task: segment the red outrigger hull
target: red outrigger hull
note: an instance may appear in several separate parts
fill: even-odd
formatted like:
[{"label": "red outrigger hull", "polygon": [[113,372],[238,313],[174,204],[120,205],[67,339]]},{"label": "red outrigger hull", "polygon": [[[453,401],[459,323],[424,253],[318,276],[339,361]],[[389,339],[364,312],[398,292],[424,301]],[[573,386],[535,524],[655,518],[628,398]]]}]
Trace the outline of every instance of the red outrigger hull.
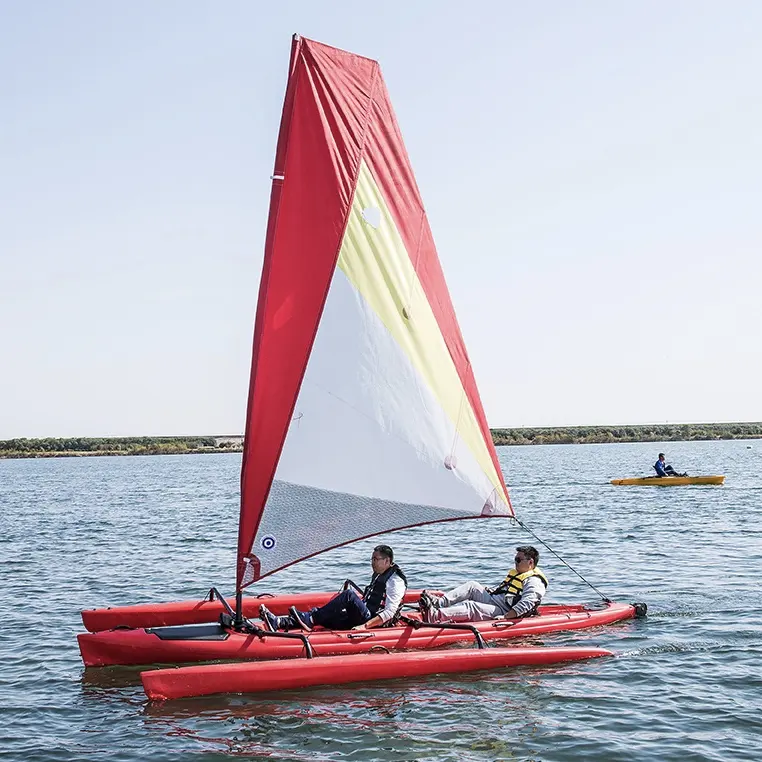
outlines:
[{"label": "red outrigger hull", "polygon": [[611,651],[598,648],[579,648],[524,647],[518,648],[462,649],[421,653],[362,654],[295,660],[197,666],[142,672],[141,677],[146,695],[154,701],[224,693],[236,693],[287,690],[320,685],[330,685],[446,673],[473,671],[524,665],[544,665],[613,655]]},{"label": "red outrigger hull", "polygon": [[[90,632],[98,632],[119,627],[147,628],[216,622],[225,609],[219,600],[207,600],[192,600],[168,603],[147,604],[84,610],[81,613],[84,626]],[[287,614],[290,606],[303,610],[326,603],[337,593],[333,592],[278,595],[263,594],[256,597],[247,596],[243,598],[243,617],[254,618],[259,617],[259,606],[264,603],[275,615]],[[418,603],[421,590],[407,590],[404,599],[404,603]],[[235,608],[235,598],[226,599],[231,608]]]},{"label": "red outrigger hull", "polygon": [[[80,650],[85,666],[134,665],[164,663],[175,664],[222,660],[259,660],[293,658],[305,654],[302,641],[239,633],[219,626],[215,633],[199,633],[200,637],[194,637],[193,627],[178,633],[144,629],[121,629],[77,635]],[[460,630],[444,630],[422,627],[418,629],[408,626],[351,631],[315,630],[307,635],[316,656],[345,655],[367,652],[378,646],[393,650],[436,648],[474,639],[472,632]],[[634,617],[636,608],[628,604],[609,603],[600,608],[588,609],[581,605],[543,605],[538,616],[516,620],[495,620],[473,624],[485,640],[502,640],[512,638],[545,635],[553,632],[595,627]],[[214,625],[203,625],[207,630]]]}]

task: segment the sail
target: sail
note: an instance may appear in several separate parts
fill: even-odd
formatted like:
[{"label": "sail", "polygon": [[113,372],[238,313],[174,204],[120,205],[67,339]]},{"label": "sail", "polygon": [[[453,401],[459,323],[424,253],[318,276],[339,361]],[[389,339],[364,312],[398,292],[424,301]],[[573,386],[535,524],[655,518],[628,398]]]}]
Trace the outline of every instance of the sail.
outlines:
[{"label": "sail", "polygon": [[421,198],[381,74],[375,61],[302,38],[295,37],[278,143],[255,329],[242,472],[238,556],[238,589],[300,559],[361,538],[408,526],[471,517],[513,515],[470,364],[441,269]]}]

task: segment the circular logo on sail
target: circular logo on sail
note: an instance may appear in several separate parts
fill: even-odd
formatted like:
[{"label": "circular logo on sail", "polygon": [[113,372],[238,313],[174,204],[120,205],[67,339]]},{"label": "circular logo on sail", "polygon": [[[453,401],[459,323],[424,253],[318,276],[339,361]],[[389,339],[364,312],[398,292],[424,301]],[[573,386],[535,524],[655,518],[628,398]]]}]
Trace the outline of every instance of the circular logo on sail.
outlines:
[{"label": "circular logo on sail", "polygon": [[262,548],[266,550],[270,550],[275,548],[276,544],[276,540],[273,536],[269,535],[264,535],[261,539],[260,543]]}]

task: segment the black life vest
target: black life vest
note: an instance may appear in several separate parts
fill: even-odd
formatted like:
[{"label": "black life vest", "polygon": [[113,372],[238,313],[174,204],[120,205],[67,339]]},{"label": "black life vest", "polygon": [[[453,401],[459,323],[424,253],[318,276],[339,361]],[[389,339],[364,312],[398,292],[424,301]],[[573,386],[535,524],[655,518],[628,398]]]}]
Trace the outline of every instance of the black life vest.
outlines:
[{"label": "black life vest", "polygon": [[372,617],[375,617],[378,612],[383,608],[386,596],[386,584],[393,574],[397,574],[407,586],[407,579],[405,575],[402,571],[396,564],[392,564],[385,572],[373,575],[369,584],[363,592],[363,599]]}]

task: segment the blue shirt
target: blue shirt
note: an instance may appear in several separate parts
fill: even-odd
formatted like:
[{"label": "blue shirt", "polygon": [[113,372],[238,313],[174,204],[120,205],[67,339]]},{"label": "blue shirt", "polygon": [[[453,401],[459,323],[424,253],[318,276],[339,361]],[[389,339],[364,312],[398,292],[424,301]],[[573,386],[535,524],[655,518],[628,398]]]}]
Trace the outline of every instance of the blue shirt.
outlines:
[{"label": "blue shirt", "polygon": [[656,471],[658,476],[667,476],[665,469],[665,464],[662,464],[661,460],[657,460],[657,462],[653,465]]}]

